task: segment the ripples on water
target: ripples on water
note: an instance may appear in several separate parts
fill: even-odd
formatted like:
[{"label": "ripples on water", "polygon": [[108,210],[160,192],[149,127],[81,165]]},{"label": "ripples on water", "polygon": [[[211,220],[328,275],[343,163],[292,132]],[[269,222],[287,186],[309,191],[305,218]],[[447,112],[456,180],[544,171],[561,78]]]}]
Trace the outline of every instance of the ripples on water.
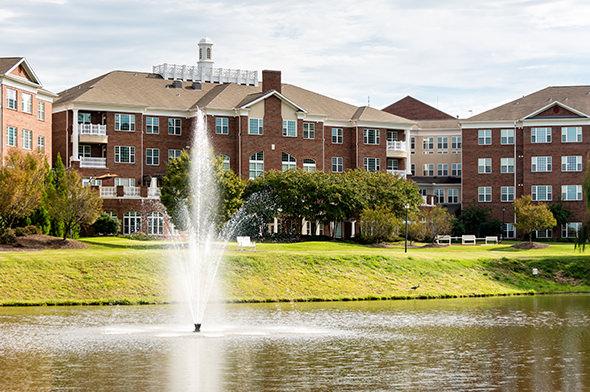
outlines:
[{"label": "ripples on water", "polygon": [[0,308],[0,391],[54,390],[165,391],[312,391],[466,390],[483,391],[507,390],[572,391],[590,390],[590,296],[580,295],[416,301],[389,301],[334,303],[238,305],[217,309],[204,326],[202,334],[191,334],[191,325],[177,325],[174,308],[166,306],[111,307]]}]

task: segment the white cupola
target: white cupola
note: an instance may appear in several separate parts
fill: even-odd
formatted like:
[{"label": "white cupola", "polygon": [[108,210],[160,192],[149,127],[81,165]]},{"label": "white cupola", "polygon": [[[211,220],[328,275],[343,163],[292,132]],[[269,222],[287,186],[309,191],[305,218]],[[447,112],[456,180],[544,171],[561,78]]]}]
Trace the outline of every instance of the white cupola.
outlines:
[{"label": "white cupola", "polygon": [[213,66],[213,62],[212,49],[213,43],[211,39],[207,37],[200,39],[198,46],[198,66],[203,69],[212,68]]}]

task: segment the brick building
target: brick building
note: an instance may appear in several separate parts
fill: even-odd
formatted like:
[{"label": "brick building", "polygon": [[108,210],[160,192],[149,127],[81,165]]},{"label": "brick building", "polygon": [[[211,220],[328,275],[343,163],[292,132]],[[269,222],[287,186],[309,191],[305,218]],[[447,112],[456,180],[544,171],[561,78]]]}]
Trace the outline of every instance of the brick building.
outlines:
[{"label": "brick building", "polygon": [[382,109],[386,112],[415,121],[415,125],[411,129],[410,143],[411,159],[411,177],[418,185],[421,193],[426,199],[429,204],[433,203],[445,206],[454,213],[459,209],[461,200],[461,179],[462,169],[461,156],[462,146],[460,125],[458,119],[412,97],[408,96]]},{"label": "brick building", "polygon": [[504,236],[510,238],[515,236],[512,201],[523,195],[531,195],[533,200],[550,204],[559,203],[572,212],[571,220],[552,231],[536,233],[538,238],[574,238],[586,216],[583,191],[584,171],[588,161],[590,148],[590,86],[557,86],[546,88],[462,121],[463,150],[469,153],[463,155],[463,206],[472,205],[490,208],[494,217],[504,222]]},{"label": "brick building", "polygon": [[121,71],[110,72],[60,93],[53,110],[53,157],[59,153],[68,166],[78,169],[86,182],[99,187],[105,209],[122,218],[124,234],[142,229],[151,234],[159,234],[163,225],[159,207],[158,179],[165,173],[166,163],[179,155],[182,150],[189,148],[197,109],[201,109],[205,114],[211,142],[217,154],[223,156],[225,165],[244,179],[253,178],[268,170],[286,170],[294,168],[339,172],[358,167],[373,171],[386,171],[404,177],[410,168],[410,155],[406,145],[406,135],[414,122],[370,107],[357,107],[293,85],[281,83],[281,71],[262,71],[262,83],[258,83],[258,72],[213,68],[212,41],[204,39],[199,42],[199,60],[196,66],[165,64],[154,66],[152,73]]},{"label": "brick building", "polygon": [[0,129],[2,130],[0,140],[0,165],[3,164],[10,150],[17,149],[28,152],[37,151],[44,153],[51,165],[52,133],[52,102],[57,95],[44,89],[33,69],[24,57],[9,57],[0,59]]}]

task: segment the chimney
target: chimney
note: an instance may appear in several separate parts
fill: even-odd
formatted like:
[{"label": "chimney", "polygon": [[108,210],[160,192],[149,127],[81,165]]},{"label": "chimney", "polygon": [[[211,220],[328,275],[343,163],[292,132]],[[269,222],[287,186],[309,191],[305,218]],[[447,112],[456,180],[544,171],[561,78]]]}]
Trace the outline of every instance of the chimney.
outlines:
[{"label": "chimney", "polygon": [[262,73],[262,92],[266,92],[270,90],[275,90],[280,93],[281,91],[281,71],[263,70]]}]

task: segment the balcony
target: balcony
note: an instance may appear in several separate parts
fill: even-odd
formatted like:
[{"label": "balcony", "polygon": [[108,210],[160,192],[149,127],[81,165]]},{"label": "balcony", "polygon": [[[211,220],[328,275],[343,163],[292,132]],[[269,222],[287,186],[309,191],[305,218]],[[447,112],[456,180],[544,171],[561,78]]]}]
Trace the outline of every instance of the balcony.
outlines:
[{"label": "balcony", "polygon": [[106,125],[85,123],[78,124],[79,138],[80,143],[108,143],[108,137],[106,133]]},{"label": "balcony", "polygon": [[387,157],[404,158],[407,156],[407,143],[404,141],[387,141]]},{"label": "balcony", "polygon": [[161,190],[159,189],[161,188],[149,186],[151,187],[148,187],[148,195],[147,193],[148,198],[160,198],[161,194]]},{"label": "balcony", "polygon": [[395,175],[402,178],[406,178],[407,174],[405,170],[389,169],[387,169],[387,172],[390,174]]},{"label": "balcony", "polygon": [[113,198],[117,197],[117,193],[116,188],[115,186],[100,186],[100,197],[103,198]]},{"label": "balcony", "polygon": [[106,168],[106,158],[98,157],[79,157],[80,163],[80,168]]},{"label": "balcony", "polygon": [[141,197],[141,187],[135,186],[125,186],[123,187],[124,193],[124,197],[129,198],[134,198]]}]

